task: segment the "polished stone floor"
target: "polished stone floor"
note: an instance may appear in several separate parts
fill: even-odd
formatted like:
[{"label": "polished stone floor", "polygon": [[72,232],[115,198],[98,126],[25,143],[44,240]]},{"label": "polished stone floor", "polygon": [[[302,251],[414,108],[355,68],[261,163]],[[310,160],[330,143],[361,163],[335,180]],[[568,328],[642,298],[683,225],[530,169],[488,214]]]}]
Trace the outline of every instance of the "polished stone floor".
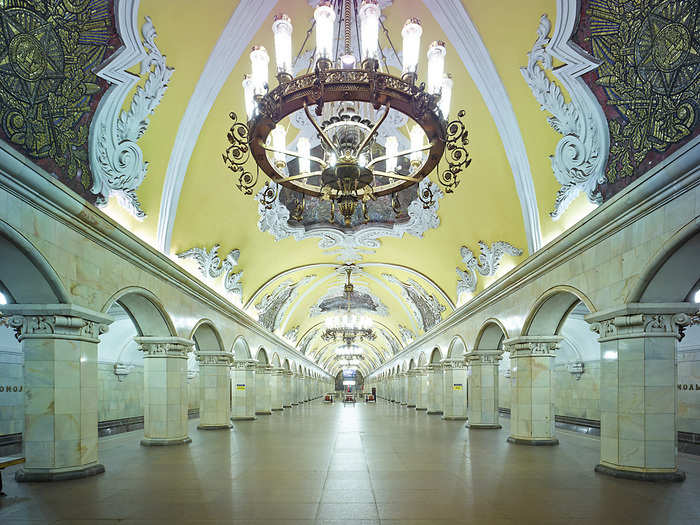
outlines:
[{"label": "polished stone floor", "polygon": [[597,439],[569,432],[558,432],[561,443],[559,447],[533,447],[506,444],[508,418],[503,420],[503,430],[468,431],[462,422],[451,422],[381,401],[377,405],[331,406],[317,402],[236,425],[233,431],[196,431],[196,420],[190,422],[193,443],[181,447],[139,447],[140,431],[100,439],[100,456],[108,472],[93,478],[47,484],[16,484],[12,478],[14,467],[5,471],[5,490],[9,496],[0,500],[0,524],[177,524],[358,524],[454,524],[647,523],[700,524],[700,457],[681,455],[681,466],[689,474],[685,483],[661,484],[612,479],[593,473],[600,447]]}]

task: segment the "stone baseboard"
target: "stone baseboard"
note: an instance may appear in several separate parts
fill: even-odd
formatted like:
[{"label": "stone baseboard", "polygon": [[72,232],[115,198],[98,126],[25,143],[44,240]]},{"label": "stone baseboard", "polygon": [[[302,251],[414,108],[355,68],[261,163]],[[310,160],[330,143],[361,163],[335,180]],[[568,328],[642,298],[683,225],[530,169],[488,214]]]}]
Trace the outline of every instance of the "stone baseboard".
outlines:
[{"label": "stone baseboard", "polygon": [[417,407],[416,410],[419,411],[427,411],[427,408],[421,408]]},{"label": "stone baseboard", "polygon": [[443,413],[443,411],[432,411],[428,410],[427,413],[429,415],[442,415]]},{"label": "stone baseboard", "polygon": [[279,412],[283,411],[283,408],[272,408],[271,410],[274,412]]},{"label": "stone baseboard", "polygon": [[140,442],[142,446],[173,446],[187,444],[191,442],[191,439],[188,435],[187,437],[174,439],[152,438],[143,438]]},{"label": "stone baseboard", "polygon": [[408,404],[407,407],[408,408],[415,408],[416,406],[415,404],[411,405],[412,404]]},{"label": "stone baseboard", "polygon": [[467,423],[464,428],[477,429],[500,429],[503,427],[499,424],[477,424]]},{"label": "stone baseboard", "polygon": [[258,419],[254,416],[235,416],[230,419],[233,421],[248,421],[254,420]]},{"label": "stone baseboard", "polygon": [[680,482],[686,480],[686,473],[682,471],[645,472],[619,469],[605,465],[599,464],[594,468],[595,472],[612,477],[623,479],[659,482]]},{"label": "stone baseboard", "polygon": [[85,478],[106,472],[105,467],[101,464],[96,463],[76,470],[64,471],[50,471],[27,469],[22,468],[15,473],[15,480],[18,482],[43,482],[60,481]]},{"label": "stone baseboard", "polygon": [[448,421],[465,421],[469,418],[466,417],[460,416],[445,416],[443,415],[441,419]]},{"label": "stone baseboard", "polygon": [[271,415],[271,411],[256,411],[255,414],[258,415]]},{"label": "stone baseboard", "polygon": [[216,425],[203,425],[201,424],[197,426],[197,429],[202,430],[226,430],[231,429],[233,425],[232,424]]},{"label": "stone baseboard", "polygon": [[558,445],[560,441],[556,438],[548,439],[532,439],[518,438],[510,436],[507,438],[507,442],[515,444],[527,445],[534,446],[551,446]]}]

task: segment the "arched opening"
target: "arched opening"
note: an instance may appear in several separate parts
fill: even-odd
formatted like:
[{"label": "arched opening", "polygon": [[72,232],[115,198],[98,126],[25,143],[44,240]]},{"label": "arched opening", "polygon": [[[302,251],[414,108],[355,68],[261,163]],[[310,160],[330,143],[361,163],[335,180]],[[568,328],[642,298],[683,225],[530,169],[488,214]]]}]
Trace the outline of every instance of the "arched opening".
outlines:
[{"label": "arched opening", "polygon": [[134,338],[140,336],[157,336],[168,337],[176,333],[159,300],[147,290],[133,287],[125,289],[112,296],[102,310],[114,320],[108,332],[103,334],[98,345],[98,435],[103,436],[132,430],[143,426],[144,408],[144,364],[143,353],[139,351]]},{"label": "arched opening", "polygon": [[[70,298],[57,274],[38,250],[18,232],[4,222],[0,220],[0,312],[4,305],[23,304],[50,304],[71,303]],[[24,354],[12,328],[0,324],[0,383],[3,387],[2,408],[0,412],[0,438],[3,444],[0,448],[0,455],[20,453],[25,421],[24,406]]]},{"label": "arched opening", "polygon": [[502,358],[499,362],[498,371],[498,408],[500,412],[509,412],[511,408],[511,388],[510,384],[511,370],[510,353],[504,350],[503,344],[504,340],[508,338],[507,332],[501,322],[495,319],[488,319],[481,328],[477,336],[474,346],[475,352],[481,351],[498,350],[503,351]]},{"label": "arched opening", "polygon": [[199,413],[200,409],[202,378],[200,376],[200,367],[197,358],[197,353],[202,352],[224,352],[224,346],[220,335],[213,322],[207,319],[202,319],[195,326],[191,332],[190,338],[195,342],[194,351],[188,355],[187,370],[188,413],[193,416]]},{"label": "arched opening", "polygon": [[279,355],[275,352],[273,355],[272,360],[272,366],[279,369],[280,367],[281,369],[281,364]]},{"label": "arched opening", "polygon": [[235,361],[251,360],[251,355],[250,350],[246,340],[243,336],[238,336],[234,342],[232,349],[233,356]]},{"label": "arched opening", "polygon": [[467,347],[463,339],[459,336],[454,337],[449,346],[448,351],[447,357],[451,359],[463,359],[467,351]]},{"label": "arched opening", "polygon": [[439,364],[442,359],[442,354],[439,348],[435,347],[431,353],[430,362],[432,364]]},{"label": "arched opening", "polygon": [[258,360],[258,365],[268,365],[269,363],[267,352],[264,348],[260,347],[258,351],[256,357],[257,362]]}]

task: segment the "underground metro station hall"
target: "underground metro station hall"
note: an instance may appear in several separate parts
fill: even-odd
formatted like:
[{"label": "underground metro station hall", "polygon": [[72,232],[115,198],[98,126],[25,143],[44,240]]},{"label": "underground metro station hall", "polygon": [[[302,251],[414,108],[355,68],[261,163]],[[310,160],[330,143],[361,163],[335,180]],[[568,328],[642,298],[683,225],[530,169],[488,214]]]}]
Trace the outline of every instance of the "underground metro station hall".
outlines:
[{"label": "underground metro station hall", "polygon": [[213,525],[700,524],[700,0],[0,0],[0,525]]}]

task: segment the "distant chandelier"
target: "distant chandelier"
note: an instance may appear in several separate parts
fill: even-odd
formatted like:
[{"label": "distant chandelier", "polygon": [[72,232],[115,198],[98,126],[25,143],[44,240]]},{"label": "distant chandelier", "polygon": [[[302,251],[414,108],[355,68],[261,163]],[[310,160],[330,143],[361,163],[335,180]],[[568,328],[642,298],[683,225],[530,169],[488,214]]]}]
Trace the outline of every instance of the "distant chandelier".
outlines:
[{"label": "distant chandelier", "polygon": [[[229,145],[223,156],[224,162],[238,177],[237,186],[244,194],[252,195],[260,170],[272,181],[301,195],[293,218],[302,216],[305,196],[316,197],[331,203],[330,222],[334,221],[336,205],[348,227],[360,204],[363,220],[368,221],[366,203],[382,196],[391,196],[394,212],[399,213],[398,192],[417,184],[434,170],[447,193],[452,193],[459,183],[458,174],[472,162],[467,152],[468,134],[462,119],[465,111],[459,111],[457,119],[447,123],[453,81],[444,71],[446,48],[443,41],[432,42],[427,51],[427,83],[417,84],[422,27],[419,19],[409,18],[402,28],[403,51],[401,60],[380,17],[381,11],[377,0],[322,0],[314,11],[314,19],[296,59],[292,61],[292,24],[287,14],[276,15],[273,26],[278,87],[268,90],[268,53],[263,47],[254,46],[250,54],[252,72],[243,82],[248,124],[238,122],[235,113],[229,114],[234,122],[228,134]],[[321,144],[312,155],[309,138],[297,139],[296,152],[287,148],[286,129],[280,122],[297,111],[303,111],[316,132]],[[409,117],[410,148],[399,151],[398,136],[388,135],[381,145],[376,140],[391,108]],[[313,30],[316,38],[313,60],[306,71],[294,77],[294,68]],[[401,76],[390,74],[385,52],[378,43],[380,26],[402,70]],[[259,197],[262,205],[270,209],[278,196],[278,186],[268,182]],[[434,193],[426,186],[417,196],[426,208],[434,203]],[[252,154],[257,166],[254,174],[244,167]],[[352,49],[353,32],[360,51],[360,57],[355,56]],[[441,171],[439,164],[444,154],[447,168]],[[339,43],[334,47],[334,34],[337,30]],[[313,105],[320,122],[309,111]],[[343,48],[339,45],[342,32]]]},{"label": "distant chandelier", "polygon": [[335,349],[335,354],[338,359],[364,359],[364,351],[359,347],[355,345],[350,345],[346,344]]},{"label": "distant chandelier", "polygon": [[324,341],[330,342],[339,340],[344,342],[348,347],[356,340],[372,340],[376,339],[376,335],[373,330],[373,322],[371,318],[363,315],[350,314],[351,297],[354,290],[354,286],[351,282],[351,274],[354,268],[354,265],[346,265],[345,269],[347,280],[344,286],[344,292],[347,298],[347,306],[345,312],[325,319],[325,323],[324,330],[321,336]]}]

